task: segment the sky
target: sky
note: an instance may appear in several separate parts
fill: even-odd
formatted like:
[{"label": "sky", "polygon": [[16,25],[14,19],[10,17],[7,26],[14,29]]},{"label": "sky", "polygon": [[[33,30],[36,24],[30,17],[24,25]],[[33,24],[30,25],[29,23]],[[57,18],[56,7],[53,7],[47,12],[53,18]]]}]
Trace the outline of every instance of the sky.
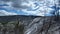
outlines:
[{"label": "sky", "polygon": [[[59,0],[0,0],[0,16],[4,16],[13,15],[27,15],[40,16],[53,16],[57,14],[59,12],[60,12],[60,7]],[[59,14],[60,14],[60,13],[59,13]]]}]

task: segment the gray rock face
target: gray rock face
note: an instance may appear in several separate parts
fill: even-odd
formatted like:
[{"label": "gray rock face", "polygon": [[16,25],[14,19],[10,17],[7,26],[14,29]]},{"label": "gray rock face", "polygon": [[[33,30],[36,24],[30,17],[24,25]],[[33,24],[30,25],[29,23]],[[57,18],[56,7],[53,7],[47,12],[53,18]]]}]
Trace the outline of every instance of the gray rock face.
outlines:
[{"label": "gray rock face", "polygon": [[59,21],[55,21],[55,19],[54,21],[55,17],[45,17],[33,16],[0,16],[0,34],[60,34],[60,22]]}]

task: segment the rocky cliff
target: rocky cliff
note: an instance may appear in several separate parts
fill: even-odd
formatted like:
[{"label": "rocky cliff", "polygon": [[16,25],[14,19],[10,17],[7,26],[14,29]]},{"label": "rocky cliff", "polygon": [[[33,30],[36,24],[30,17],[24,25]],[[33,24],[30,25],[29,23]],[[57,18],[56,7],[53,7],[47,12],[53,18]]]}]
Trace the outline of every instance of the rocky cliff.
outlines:
[{"label": "rocky cliff", "polygon": [[60,33],[60,22],[56,20],[55,21],[55,17],[47,17],[35,16],[26,16],[20,15],[17,15],[13,16],[0,16],[0,34],[60,34],[59,31]]}]

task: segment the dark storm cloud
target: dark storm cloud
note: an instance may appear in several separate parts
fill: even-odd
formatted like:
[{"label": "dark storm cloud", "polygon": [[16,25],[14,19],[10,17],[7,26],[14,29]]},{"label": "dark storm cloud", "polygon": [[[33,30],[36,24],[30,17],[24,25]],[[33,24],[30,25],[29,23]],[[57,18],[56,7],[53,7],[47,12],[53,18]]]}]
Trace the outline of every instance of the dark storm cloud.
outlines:
[{"label": "dark storm cloud", "polygon": [[29,7],[27,6],[22,6],[21,4],[25,2],[27,2],[27,0],[23,1],[25,0],[16,0],[12,3],[12,7],[20,9],[25,9]]},{"label": "dark storm cloud", "polygon": [[17,3],[12,3],[12,7],[16,8],[25,9],[29,7],[27,6],[22,6],[21,4]]},{"label": "dark storm cloud", "polygon": [[0,0],[7,3],[12,2],[11,7],[21,9],[25,9],[29,7],[27,6],[22,6],[21,3],[26,2],[28,1],[26,0]]},{"label": "dark storm cloud", "polygon": [[15,1],[13,0],[2,0],[0,1],[8,2]]},{"label": "dark storm cloud", "polygon": [[0,0],[6,2],[12,1],[10,0]]}]

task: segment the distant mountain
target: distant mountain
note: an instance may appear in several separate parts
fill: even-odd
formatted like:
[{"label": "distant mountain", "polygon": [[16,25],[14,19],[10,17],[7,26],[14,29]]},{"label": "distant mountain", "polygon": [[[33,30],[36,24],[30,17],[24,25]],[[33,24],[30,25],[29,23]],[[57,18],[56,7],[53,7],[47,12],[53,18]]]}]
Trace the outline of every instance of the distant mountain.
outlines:
[{"label": "distant mountain", "polygon": [[27,22],[35,19],[35,17],[37,21],[40,21],[36,18],[39,18],[44,20],[48,19],[46,20],[53,20],[57,19],[53,16],[33,16],[29,15],[31,16],[21,15],[12,15],[8,16],[0,16],[0,22],[5,23],[5,22],[16,21],[23,21],[21,22],[26,21]]},{"label": "distant mountain", "polygon": [[28,19],[33,19],[37,17],[40,17],[38,16],[29,16],[19,15],[16,15],[12,16],[0,16],[0,22],[9,21],[14,21],[18,19],[18,20],[21,19],[21,20]]},{"label": "distant mountain", "polygon": [[[13,21],[19,19],[24,19],[22,20],[27,19],[33,19],[39,17],[46,18],[48,17],[36,16],[32,16],[20,15],[12,15],[8,16],[0,16],[0,22],[5,21]],[[50,18],[49,16],[48,18]]]}]

